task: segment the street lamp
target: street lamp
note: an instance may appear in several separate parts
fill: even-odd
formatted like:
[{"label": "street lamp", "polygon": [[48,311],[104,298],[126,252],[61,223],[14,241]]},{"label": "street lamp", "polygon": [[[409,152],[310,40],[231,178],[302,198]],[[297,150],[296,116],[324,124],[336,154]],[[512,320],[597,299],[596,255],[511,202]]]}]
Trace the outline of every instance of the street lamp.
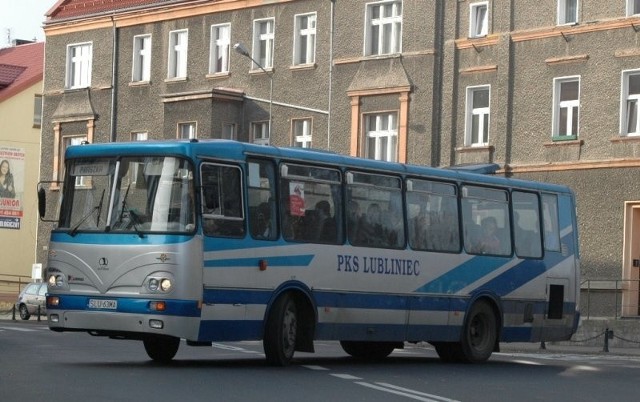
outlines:
[{"label": "street lamp", "polygon": [[270,81],[269,109],[269,120],[268,127],[269,141],[271,141],[272,114],[273,96],[273,76],[272,72],[267,71],[260,63],[253,58],[245,47],[242,43],[237,43],[233,45],[233,49],[238,53],[243,56],[248,58],[264,72],[269,77]]}]

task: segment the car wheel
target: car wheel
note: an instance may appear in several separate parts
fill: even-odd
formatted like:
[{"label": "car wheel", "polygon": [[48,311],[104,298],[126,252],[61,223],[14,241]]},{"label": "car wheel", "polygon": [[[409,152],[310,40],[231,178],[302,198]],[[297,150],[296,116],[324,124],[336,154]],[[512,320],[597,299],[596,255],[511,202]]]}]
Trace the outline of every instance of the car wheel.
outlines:
[{"label": "car wheel", "polygon": [[28,320],[30,317],[30,315],[26,305],[22,304],[19,307],[19,314],[21,319],[24,320]]}]

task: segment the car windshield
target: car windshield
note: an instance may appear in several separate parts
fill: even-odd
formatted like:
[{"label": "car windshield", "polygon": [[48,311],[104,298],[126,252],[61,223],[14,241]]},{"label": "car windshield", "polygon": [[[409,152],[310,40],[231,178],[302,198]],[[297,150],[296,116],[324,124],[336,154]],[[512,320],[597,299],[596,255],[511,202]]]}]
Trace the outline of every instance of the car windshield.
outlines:
[{"label": "car windshield", "polygon": [[68,230],[71,235],[81,232],[136,232],[142,237],[144,233],[155,232],[192,232],[195,228],[194,203],[193,169],[186,160],[173,157],[156,156],[142,157],[77,159],[68,161],[58,230]]}]

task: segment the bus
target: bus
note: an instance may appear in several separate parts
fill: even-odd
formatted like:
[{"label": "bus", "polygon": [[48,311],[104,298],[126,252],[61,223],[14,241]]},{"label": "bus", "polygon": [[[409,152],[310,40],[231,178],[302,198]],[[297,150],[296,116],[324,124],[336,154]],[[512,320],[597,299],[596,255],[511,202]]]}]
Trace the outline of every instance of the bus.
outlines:
[{"label": "bus", "polygon": [[[290,365],[295,352],[314,352],[314,340],[337,340],[347,354],[359,359],[381,359],[408,343],[430,343],[442,361],[485,362],[502,342],[566,341],[575,333],[579,319],[579,256],[574,193],[565,186],[514,179],[462,169],[434,168],[351,157],[325,151],[275,147],[222,140],[174,140],[74,145],[66,149],[64,179],[58,186],[61,198],[50,239],[46,268],[48,325],[52,331],[81,331],[108,338],[141,340],[151,360],[166,363],[174,359],[182,340],[189,346],[204,346],[221,341],[262,340],[267,363],[277,366]],[[46,216],[47,190],[42,182],[38,191],[40,217]]]}]

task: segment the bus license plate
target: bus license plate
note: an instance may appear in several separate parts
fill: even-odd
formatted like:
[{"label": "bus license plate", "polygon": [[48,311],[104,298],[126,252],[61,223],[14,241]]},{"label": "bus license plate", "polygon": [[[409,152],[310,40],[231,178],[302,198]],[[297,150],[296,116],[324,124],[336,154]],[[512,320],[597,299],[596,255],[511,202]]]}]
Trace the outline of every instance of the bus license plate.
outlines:
[{"label": "bus license plate", "polygon": [[113,310],[117,309],[117,300],[94,299],[89,299],[89,308],[92,309],[113,309]]}]

